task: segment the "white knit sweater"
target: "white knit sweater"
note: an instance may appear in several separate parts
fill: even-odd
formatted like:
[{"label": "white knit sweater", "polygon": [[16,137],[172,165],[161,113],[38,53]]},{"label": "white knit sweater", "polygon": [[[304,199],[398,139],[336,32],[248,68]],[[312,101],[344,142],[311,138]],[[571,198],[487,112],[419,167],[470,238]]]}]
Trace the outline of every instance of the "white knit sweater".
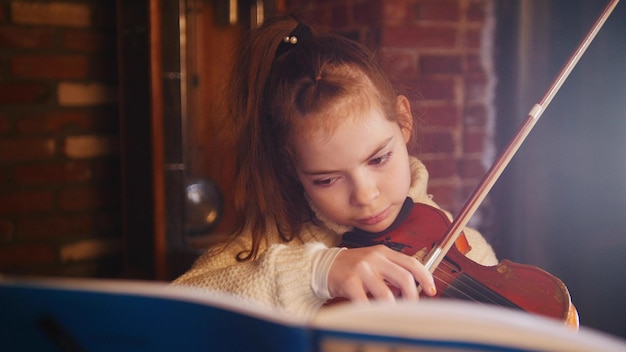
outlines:
[{"label": "white knit sweater", "polygon": [[[196,261],[191,269],[176,279],[173,284],[207,289],[211,291],[220,291],[281,309],[293,315],[310,318],[321,308],[327,299],[315,294],[311,284],[312,280],[313,264],[326,251],[336,251],[342,234],[351,229],[331,222],[316,210],[316,213],[324,225],[320,226],[312,223],[305,223],[299,238],[287,243],[281,243],[276,232],[268,233],[267,240],[260,248],[260,255],[254,260],[240,262],[236,260],[237,253],[250,248],[251,238],[245,234],[225,248],[218,247],[209,250]],[[439,208],[427,193],[428,173],[424,165],[418,160],[411,157],[412,182],[409,193],[414,202],[423,203]],[[472,249],[466,256],[481,264],[489,266],[497,264],[497,259],[491,247],[478,231],[466,228],[464,232]]]}]

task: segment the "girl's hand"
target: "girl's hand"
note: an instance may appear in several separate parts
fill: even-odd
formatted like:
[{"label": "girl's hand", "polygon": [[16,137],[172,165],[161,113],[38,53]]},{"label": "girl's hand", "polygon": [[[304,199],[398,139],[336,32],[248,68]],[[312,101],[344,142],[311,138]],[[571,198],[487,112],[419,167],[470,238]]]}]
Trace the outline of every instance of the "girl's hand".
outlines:
[{"label": "girl's hand", "polygon": [[334,297],[342,297],[351,301],[364,302],[373,299],[393,302],[396,298],[390,286],[397,289],[400,293],[402,299],[415,300],[419,298],[416,281],[419,283],[425,293],[431,296],[436,293],[434,280],[431,274],[417,259],[391,249],[383,245],[377,245],[370,247],[366,247],[343,250],[338,254],[330,268],[328,276],[328,285],[329,293]]}]

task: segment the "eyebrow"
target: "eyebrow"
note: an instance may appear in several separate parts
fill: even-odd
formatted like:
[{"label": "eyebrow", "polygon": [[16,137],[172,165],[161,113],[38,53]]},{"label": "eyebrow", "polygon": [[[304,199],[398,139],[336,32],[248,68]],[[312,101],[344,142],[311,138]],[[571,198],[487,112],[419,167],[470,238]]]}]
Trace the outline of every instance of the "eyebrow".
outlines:
[{"label": "eyebrow", "polygon": [[[368,161],[374,157],[382,150],[393,140],[393,136],[390,136],[379,144],[379,146],[368,156],[364,159],[364,161]],[[330,174],[339,172],[339,170],[312,170],[310,171],[303,171],[303,174],[312,176]]]}]

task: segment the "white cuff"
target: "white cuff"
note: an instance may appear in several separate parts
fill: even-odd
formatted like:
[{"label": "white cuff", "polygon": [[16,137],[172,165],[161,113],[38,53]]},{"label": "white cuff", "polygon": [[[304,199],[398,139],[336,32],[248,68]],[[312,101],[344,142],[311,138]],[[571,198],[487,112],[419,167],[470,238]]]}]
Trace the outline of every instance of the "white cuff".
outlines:
[{"label": "white cuff", "polygon": [[329,292],[327,282],[330,268],[336,257],[341,251],[347,249],[334,247],[323,251],[316,253],[313,259],[313,263],[311,281],[311,286],[314,293],[318,298],[324,299],[328,299],[332,298]]}]

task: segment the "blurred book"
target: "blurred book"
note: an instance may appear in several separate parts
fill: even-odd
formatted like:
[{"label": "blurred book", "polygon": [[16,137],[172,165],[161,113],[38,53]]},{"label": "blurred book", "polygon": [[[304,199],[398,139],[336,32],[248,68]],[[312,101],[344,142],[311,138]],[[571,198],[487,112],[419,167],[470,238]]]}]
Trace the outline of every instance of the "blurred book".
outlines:
[{"label": "blurred book", "polygon": [[364,305],[345,303],[323,309],[312,321],[296,318],[286,313],[227,295],[203,290],[170,286],[165,283],[121,280],[0,277],[0,351],[339,351],[609,351],[626,351],[626,343],[618,338],[583,327],[576,330],[550,319],[495,306],[445,299],[423,299],[418,303],[401,302],[394,304],[375,303]]}]

